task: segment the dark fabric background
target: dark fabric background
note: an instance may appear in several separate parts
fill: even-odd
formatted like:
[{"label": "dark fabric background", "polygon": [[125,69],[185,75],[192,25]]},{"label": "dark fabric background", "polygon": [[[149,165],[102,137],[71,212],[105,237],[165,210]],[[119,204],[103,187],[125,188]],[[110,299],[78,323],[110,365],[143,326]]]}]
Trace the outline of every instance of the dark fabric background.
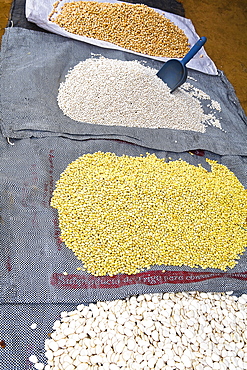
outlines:
[{"label": "dark fabric background", "polygon": [[[74,310],[77,304],[81,303],[82,293],[75,290],[72,302],[67,299],[68,290],[62,287],[54,288],[52,297],[56,301],[47,303],[47,297],[43,282],[50,280],[50,271],[60,272],[70,267],[66,265],[70,260],[69,251],[59,244],[57,222],[53,223],[52,228],[46,215],[52,211],[48,206],[49,198],[56,179],[69,161],[90,150],[90,141],[86,147],[85,142],[78,141],[74,145],[72,140],[61,138],[27,139],[13,140],[13,147],[2,137],[0,137],[0,162],[1,168],[0,199],[1,203],[0,226],[0,242],[1,264],[0,297],[0,338],[6,342],[6,349],[0,349],[0,370],[34,370],[34,366],[28,360],[29,356],[35,354],[40,361],[45,361],[44,352],[44,341],[52,331],[52,327],[55,320],[59,319],[61,311]],[[19,27],[38,31],[47,32],[27,21],[25,17],[25,0],[15,0],[13,4],[9,26]],[[244,269],[239,269],[237,274],[229,274],[228,281],[221,276],[212,280],[219,282],[230,290],[232,286],[236,296],[246,293],[246,274]],[[247,162],[246,157],[227,157],[221,157],[221,163],[227,165],[232,162],[232,169],[246,186],[247,171],[246,173]],[[174,0],[143,1],[143,3],[184,17],[184,10],[181,4]],[[52,243],[46,243],[38,229],[40,217],[45,218],[51,229]],[[44,257],[46,252],[49,257],[54,251],[69,257],[62,260],[63,264],[60,269],[59,262],[56,258],[51,259],[54,265],[48,271]],[[120,143],[116,149],[116,141],[109,141],[109,149],[126,150],[125,146],[130,144]],[[23,232],[23,226],[29,219],[32,223],[31,230],[32,238]],[[30,255],[31,261],[24,261],[22,257],[26,252],[27,243],[34,253]],[[194,156],[189,158],[196,163],[203,161],[203,152],[198,151],[199,156]],[[213,289],[210,277],[201,286],[206,290]],[[15,212],[19,198],[21,199],[22,215]],[[95,150],[100,141],[91,142],[91,151]],[[146,149],[133,145],[133,151],[142,151]],[[178,285],[171,283],[171,289],[177,291]],[[33,323],[37,323],[37,329],[33,330],[29,328]],[[32,261],[33,278],[31,278],[29,269]],[[207,152],[205,156],[214,158],[215,154]],[[41,272],[38,265],[43,261],[44,265]],[[84,294],[89,297],[93,290],[89,290]],[[47,234],[45,222],[41,229]],[[32,296],[32,284],[37,288]],[[10,242],[3,242],[7,234]],[[184,159],[188,160],[189,154],[184,153]],[[165,153],[169,155],[174,158],[174,153]],[[40,192],[42,183],[44,192]],[[63,159],[66,152],[66,162]],[[42,206],[39,209],[38,200]],[[38,243],[42,248],[36,248]],[[14,252],[10,258],[10,251]],[[4,204],[4,213],[1,205]]]}]

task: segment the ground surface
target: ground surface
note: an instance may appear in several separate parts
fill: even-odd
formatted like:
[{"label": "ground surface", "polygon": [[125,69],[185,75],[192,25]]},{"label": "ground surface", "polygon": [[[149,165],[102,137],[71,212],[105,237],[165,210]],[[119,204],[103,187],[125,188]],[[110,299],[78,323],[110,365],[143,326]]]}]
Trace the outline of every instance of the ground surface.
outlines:
[{"label": "ground surface", "polygon": [[185,16],[192,20],[197,32],[201,36],[206,36],[208,39],[205,48],[208,54],[215,63],[218,69],[223,70],[227,77],[234,87],[242,106],[247,114],[247,0],[236,0],[232,1],[226,0],[181,0],[185,10]]},{"label": "ground surface", "polygon": [[[234,87],[237,95],[245,112],[247,113],[247,0],[236,0],[229,2],[229,0],[202,0],[198,2],[197,0],[180,0],[184,7],[186,17],[191,19],[196,29],[197,33],[201,36],[206,36],[208,40],[205,46],[206,51],[215,63],[218,69],[223,70],[227,77]],[[0,38],[4,32],[4,28],[6,27],[12,0],[0,0]]]}]

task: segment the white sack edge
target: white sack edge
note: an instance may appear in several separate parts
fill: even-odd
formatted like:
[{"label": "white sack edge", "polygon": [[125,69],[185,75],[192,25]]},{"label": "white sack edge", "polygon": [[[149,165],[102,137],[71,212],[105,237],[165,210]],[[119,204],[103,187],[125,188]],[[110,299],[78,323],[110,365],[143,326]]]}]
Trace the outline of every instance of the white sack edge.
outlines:
[{"label": "white sack edge", "polygon": [[[124,51],[141,56],[160,61],[165,62],[171,58],[148,56],[150,55],[135,52],[121,47],[111,43],[73,34],[68,32],[56,24],[48,20],[49,15],[53,8],[54,0],[43,0],[42,2],[38,0],[26,0],[26,16],[27,20],[36,24],[40,27],[51,32],[67,37],[95,45],[100,47]],[[200,38],[197,34],[191,20],[185,18],[171,13],[165,12],[156,8],[151,8],[153,9],[170,20],[181,29],[182,29],[188,38],[190,45],[193,46],[198,40]],[[209,57],[203,48],[202,48],[187,65],[187,67],[211,75],[217,75],[217,69],[213,61]],[[101,2],[120,3],[117,0],[93,0],[96,1]],[[60,7],[66,2],[71,2],[75,0],[64,0],[60,2]],[[205,34],[200,36],[206,36]]]}]

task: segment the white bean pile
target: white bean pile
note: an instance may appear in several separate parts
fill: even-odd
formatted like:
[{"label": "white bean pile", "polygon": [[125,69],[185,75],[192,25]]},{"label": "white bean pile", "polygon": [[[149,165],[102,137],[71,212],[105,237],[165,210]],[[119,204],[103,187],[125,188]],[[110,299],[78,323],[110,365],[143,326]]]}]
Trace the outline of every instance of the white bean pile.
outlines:
[{"label": "white bean pile", "polygon": [[209,114],[205,113],[199,99],[197,90],[196,97],[190,93],[178,88],[172,95],[167,85],[156,75],[157,70],[147,67],[136,61],[123,61],[100,57],[100,58],[90,58],[76,65],[66,76],[65,81],[60,84],[57,100],[59,106],[65,115],[76,121],[94,124],[151,128],[167,128],[179,130],[189,130],[201,132],[205,132],[207,126],[212,125],[221,129],[221,125],[213,110]]},{"label": "white bean pile", "polygon": [[238,298],[227,293],[216,293],[185,292],[181,293],[147,294],[137,296],[133,296],[125,300],[120,300],[101,302],[87,306],[80,304],[75,311],[61,313],[61,320],[55,321],[51,338],[45,340],[45,355],[48,360],[48,365],[41,364],[35,355],[29,358],[36,369],[55,370],[78,370],[95,369],[110,370],[139,369],[190,370],[238,370],[247,369],[247,330],[246,326],[247,306],[247,295],[245,294]]}]

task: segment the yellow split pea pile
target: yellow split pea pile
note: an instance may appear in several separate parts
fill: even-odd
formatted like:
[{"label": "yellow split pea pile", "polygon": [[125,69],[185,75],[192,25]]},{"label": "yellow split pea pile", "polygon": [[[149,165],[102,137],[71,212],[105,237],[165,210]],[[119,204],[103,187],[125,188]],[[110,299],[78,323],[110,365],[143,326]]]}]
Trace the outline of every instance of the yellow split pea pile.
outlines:
[{"label": "yellow split pea pile", "polygon": [[[102,3],[94,1],[81,1],[66,3],[62,6],[60,13],[58,10],[59,0],[53,5],[53,9],[49,16],[50,20],[71,33],[112,43],[129,50],[153,56],[167,57],[172,58],[182,58],[189,50],[188,38],[182,30],[161,14],[145,5],[139,4],[111,3]],[[54,17],[57,12],[58,14]]]},{"label": "yellow split pea pile", "polygon": [[83,261],[84,267],[87,271],[96,276],[113,275],[120,273],[134,274],[153,265],[167,265],[223,269],[234,267],[247,244],[247,192],[236,177],[227,167],[211,160],[206,161],[212,166],[209,172],[199,165],[198,167],[181,160],[167,162],[152,155],[133,157],[125,155],[119,157],[112,153],[95,152],[97,153],[84,155],[68,165],[58,181],[50,205],[58,210],[61,237],[68,248],[72,249],[79,260]]}]

